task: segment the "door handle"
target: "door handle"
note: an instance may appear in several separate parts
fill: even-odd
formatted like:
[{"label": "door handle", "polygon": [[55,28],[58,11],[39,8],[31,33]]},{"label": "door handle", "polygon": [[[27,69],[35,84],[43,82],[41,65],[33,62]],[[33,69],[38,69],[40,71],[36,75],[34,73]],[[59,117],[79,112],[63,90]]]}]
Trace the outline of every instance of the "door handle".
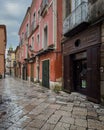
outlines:
[{"label": "door handle", "polygon": [[67,82],[70,82],[70,80],[67,80]]}]

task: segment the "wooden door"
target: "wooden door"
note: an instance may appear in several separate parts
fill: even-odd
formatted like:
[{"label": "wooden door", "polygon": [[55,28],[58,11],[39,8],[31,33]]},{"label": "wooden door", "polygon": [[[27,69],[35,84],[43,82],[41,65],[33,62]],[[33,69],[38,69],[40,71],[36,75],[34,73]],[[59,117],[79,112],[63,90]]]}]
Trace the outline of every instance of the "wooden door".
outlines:
[{"label": "wooden door", "polygon": [[91,46],[93,47],[89,47],[87,51],[87,58],[88,56],[87,64],[88,68],[87,69],[87,78],[88,90],[87,94],[89,98],[90,99],[98,103],[100,100],[100,70],[99,72],[100,64],[100,47],[98,46]]},{"label": "wooden door", "polygon": [[22,72],[22,78],[24,81],[24,67],[23,65]]},{"label": "wooden door", "polygon": [[70,68],[71,70],[70,61],[70,56],[68,55],[66,56],[64,56],[64,68],[63,73],[64,81],[63,86],[64,84],[64,90],[68,92],[71,92],[71,86],[70,83],[71,83],[70,79],[71,81],[70,76]]},{"label": "wooden door", "polygon": [[32,62],[31,67],[31,81],[34,82],[34,64]]},{"label": "wooden door", "polygon": [[49,60],[45,60],[44,62],[43,60],[42,67],[42,85],[45,87],[49,88]]}]

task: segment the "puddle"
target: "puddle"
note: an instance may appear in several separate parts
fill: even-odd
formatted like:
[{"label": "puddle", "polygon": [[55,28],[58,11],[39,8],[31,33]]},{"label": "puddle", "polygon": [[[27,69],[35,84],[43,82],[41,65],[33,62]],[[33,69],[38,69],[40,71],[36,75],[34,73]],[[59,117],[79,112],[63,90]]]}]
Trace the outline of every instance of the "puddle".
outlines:
[{"label": "puddle", "polygon": [[6,112],[8,107],[8,103],[12,102],[11,101],[11,99],[7,97],[2,97],[4,96],[0,95],[0,118],[3,118],[1,117],[7,114],[7,112]]},{"label": "puddle", "polygon": [[3,99],[3,102],[11,102],[11,99]]}]

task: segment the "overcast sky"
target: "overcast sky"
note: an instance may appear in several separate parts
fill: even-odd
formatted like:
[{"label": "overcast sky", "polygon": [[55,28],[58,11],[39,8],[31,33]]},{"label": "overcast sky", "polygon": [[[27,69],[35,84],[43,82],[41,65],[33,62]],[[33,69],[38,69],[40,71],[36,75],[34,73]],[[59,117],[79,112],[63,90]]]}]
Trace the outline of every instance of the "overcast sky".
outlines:
[{"label": "overcast sky", "polygon": [[18,34],[19,28],[22,22],[25,15],[27,8],[31,5],[31,1],[33,0],[0,0],[0,24],[5,24],[7,28],[7,48],[8,48],[12,45],[13,48],[17,48],[16,47],[19,43],[19,39]]}]

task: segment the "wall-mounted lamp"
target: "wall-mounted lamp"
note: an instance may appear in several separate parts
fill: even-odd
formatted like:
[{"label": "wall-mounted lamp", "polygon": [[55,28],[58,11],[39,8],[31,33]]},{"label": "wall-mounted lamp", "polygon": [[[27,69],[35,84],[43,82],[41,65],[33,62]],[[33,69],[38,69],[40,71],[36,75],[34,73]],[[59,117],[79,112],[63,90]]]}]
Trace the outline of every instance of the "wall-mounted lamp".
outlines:
[{"label": "wall-mounted lamp", "polygon": [[31,45],[27,45],[30,52],[35,53],[39,52],[37,51],[35,51],[33,50]]}]

